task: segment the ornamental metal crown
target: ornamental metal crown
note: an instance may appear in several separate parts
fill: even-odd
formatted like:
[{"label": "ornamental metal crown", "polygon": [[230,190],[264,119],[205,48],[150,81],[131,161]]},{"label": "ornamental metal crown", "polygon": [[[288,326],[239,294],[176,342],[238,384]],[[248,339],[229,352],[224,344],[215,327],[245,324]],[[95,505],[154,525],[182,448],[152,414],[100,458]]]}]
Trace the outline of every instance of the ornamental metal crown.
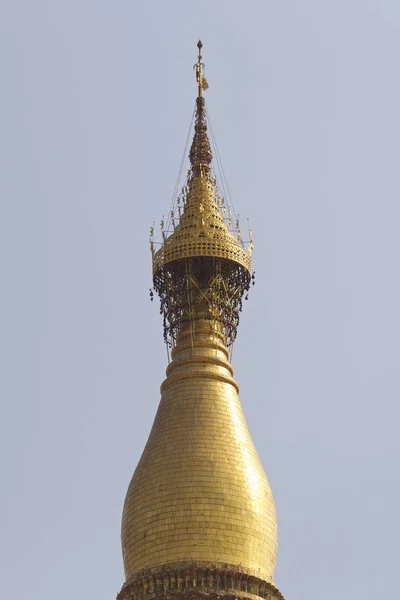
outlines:
[{"label": "ornamental metal crown", "polygon": [[178,335],[183,325],[194,327],[197,320],[208,320],[221,329],[228,346],[232,344],[236,337],[243,297],[255,275],[251,273],[251,256],[253,245],[251,230],[248,243],[242,240],[238,219],[232,219],[232,212],[220,195],[211,165],[213,157],[207,131],[207,123],[203,90],[209,88],[202,71],[204,66],[201,60],[201,42],[199,42],[199,57],[195,66],[198,85],[198,96],[196,100],[194,136],[189,155],[190,165],[187,178],[170,216],[171,230],[166,229],[164,219],[161,223],[162,241],[158,250],[155,251],[154,228],[150,228],[153,269],[153,289],[159,294],[164,322],[164,338],[169,346],[174,346]]}]

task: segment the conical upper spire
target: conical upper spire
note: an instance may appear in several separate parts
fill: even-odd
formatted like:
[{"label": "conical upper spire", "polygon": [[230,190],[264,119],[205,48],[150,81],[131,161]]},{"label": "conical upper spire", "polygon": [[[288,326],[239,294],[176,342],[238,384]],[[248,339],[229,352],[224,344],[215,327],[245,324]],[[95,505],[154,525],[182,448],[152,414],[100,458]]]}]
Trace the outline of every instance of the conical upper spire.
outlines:
[{"label": "conical upper spire", "polygon": [[189,155],[192,172],[198,174],[202,170],[207,173],[210,169],[212,158],[212,153],[207,131],[207,126],[205,110],[205,102],[203,96],[203,90],[208,89],[208,84],[203,74],[204,66],[201,53],[202,43],[200,39],[197,45],[199,49],[198,61],[194,67],[196,71],[196,79],[198,83],[198,97],[196,101],[196,110],[195,131],[193,140]]},{"label": "conical upper spire", "polygon": [[191,165],[192,172],[198,174],[202,171],[206,174],[210,169],[212,158],[212,153],[207,131],[207,126],[205,110],[205,101],[203,97],[199,96],[196,101],[196,111],[195,132],[189,156]]},{"label": "conical upper spire", "polygon": [[160,297],[165,339],[173,348],[166,378],[161,387],[161,400],[149,438],[129,486],[124,507],[122,525],[122,543],[126,580],[118,600],[203,600],[210,596],[216,600],[284,600],[273,583],[277,548],[277,526],[274,502],[269,484],[247,427],[238,395],[238,388],[229,359],[228,346],[235,340],[243,296],[251,282],[251,248],[246,248],[238,234],[230,231],[224,204],[219,197],[211,167],[212,155],[208,138],[203,91],[208,85],[204,78],[199,43],[199,58],[195,66],[198,85],[195,131],[190,154],[191,167],[177,207],[178,217],[171,215],[175,230],[168,235],[163,227],[163,243],[155,253],[152,240],[154,288]]}]

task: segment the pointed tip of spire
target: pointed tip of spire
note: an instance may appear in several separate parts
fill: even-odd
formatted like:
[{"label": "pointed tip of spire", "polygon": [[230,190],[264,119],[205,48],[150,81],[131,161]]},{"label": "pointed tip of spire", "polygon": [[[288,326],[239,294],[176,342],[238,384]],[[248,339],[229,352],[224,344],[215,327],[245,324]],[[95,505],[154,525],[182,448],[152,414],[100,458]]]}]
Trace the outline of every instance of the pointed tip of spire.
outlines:
[{"label": "pointed tip of spire", "polygon": [[203,58],[201,53],[203,45],[202,40],[201,42],[200,38],[197,44],[198,52],[198,60],[197,64],[200,68],[203,66],[201,60],[202,62],[202,58]]},{"label": "pointed tip of spire", "polygon": [[203,91],[209,87],[203,73],[204,69],[201,52],[203,44],[199,38],[197,45],[199,51],[198,56],[198,60],[194,67],[196,74],[196,79],[198,86],[198,96],[196,102],[196,116],[195,133],[190,152],[191,168],[196,172],[204,168],[208,170],[212,159],[212,154],[207,133],[207,129]]},{"label": "pointed tip of spire", "polygon": [[204,75],[204,68],[205,66],[202,60],[201,50],[203,46],[203,44],[200,39],[197,44],[198,50],[199,50],[197,63],[193,66],[196,72],[196,80],[198,84],[198,97],[201,97],[204,90],[208,89],[208,83]]}]

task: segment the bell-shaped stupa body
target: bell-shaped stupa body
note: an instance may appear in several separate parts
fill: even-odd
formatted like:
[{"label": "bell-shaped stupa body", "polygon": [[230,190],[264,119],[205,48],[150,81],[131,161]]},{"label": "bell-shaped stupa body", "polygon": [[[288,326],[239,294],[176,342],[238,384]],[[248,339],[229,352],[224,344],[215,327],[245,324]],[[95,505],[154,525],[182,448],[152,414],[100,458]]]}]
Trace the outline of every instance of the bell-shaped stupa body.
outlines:
[{"label": "bell-shaped stupa body", "polygon": [[274,501],[268,481],[250,435],[238,396],[238,386],[233,376],[228,347],[235,340],[243,294],[247,293],[251,282],[251,248],[242,243],[240,235],[231,232],[228,225],[230,221],[216,195],[202,92],[206,87],[200,56],[196,71],[199,85],[194,139],[190,153],[191,166],[177,224],[170,235],[163,234],[163,243],[158,251],[153,253],[154,288],[160,297],[165,339],[172,349],[172,360],[167,369],[167,376],[161,387],[161,400],[149,438],[129,486],[124,507],[122,525],[122,544],[126,581],[119,595],[120,600],[194,597],[213,594],[223,597],[283,599],[273,582],[277,549],[277,525]]},{"label": "bell-shaped stupa body", "polygon": [[127,581],[133,580],[142,570],[159,569],[174,564],[188,566],[192,564],[212,568],[228,565],[233,571],[240,566],[244,573],[272,582],[274,573],[277,547],[277,526],[274,502],[266,476],[248,430],[238,395],[238,387],[234,379],[224,338],[217,330],[212,331],[209,320],[197,321],[195,331],[189,329],[180,333],[162,388],[162,397],[149,439],[129,487],[124,510],[122,532],[123,553]]}]

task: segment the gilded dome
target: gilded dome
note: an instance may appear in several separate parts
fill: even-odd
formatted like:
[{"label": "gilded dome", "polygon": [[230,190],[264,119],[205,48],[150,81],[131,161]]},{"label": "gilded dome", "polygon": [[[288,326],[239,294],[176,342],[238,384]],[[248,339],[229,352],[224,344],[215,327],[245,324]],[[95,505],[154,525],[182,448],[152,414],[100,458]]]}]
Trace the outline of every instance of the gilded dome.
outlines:
[{"label": "gilded dome", "polygon": [[214,565],[227,564],[267,581],[272,581],[275,567],[277,546],[277,526],[274,502],[269,484],[248,430],[238,396],[238,387],[232,376],[233,371],[227,357],[227,350],[219,334],[211,331],[209,321],[197,325],[195,334],[191,331],[181,333],[163,384],[160,405],[147,443],[128,490],[123,513],[122,540],[124,562],[127,582],[135,579],[141,572],[174,564],[189,563]]}]

